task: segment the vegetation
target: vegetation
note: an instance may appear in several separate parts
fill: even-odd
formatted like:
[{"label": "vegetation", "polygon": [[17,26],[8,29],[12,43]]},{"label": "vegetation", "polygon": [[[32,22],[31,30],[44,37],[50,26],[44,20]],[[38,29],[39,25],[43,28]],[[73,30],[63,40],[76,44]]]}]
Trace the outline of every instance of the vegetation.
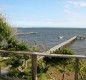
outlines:
[{"label": "vegetation", "polygon": [[[45,57],[43,58],[44,59],[38,62],[38,66],[37,69],[38,69],[39,78],[40,80],[44,80],[45,78],[48,78],[46,80],[50,79],[50,78],[53,78],[51,76],[52,75],[52,70],[55,70],[55,72],[57,72],[56,74],[59,72],[60,74],[62,74],[62,80],[64,80],[64,75],[65,75],[65,72],[69,72],[67,71],[68,69],[70,70],[71,67],[70,66],[72,66],[70,63],[74,63],[72,62],[72,59],[67,59],[67,58],[57,58],[57,57]],[[67,48],[61,48],[59,50],[56,50],[50,54],[62,54],[63,55],[63,54],[69,54],[69,55],[73,55],[75,53],[71,50]],[[44,77],[42,77],[44,75]],[[41,79],[40,77],[42,77]],[[70,66],[67,65],[70,65]],[[45,74],[45,75],[44,74]],[[55,75],[55,74],[54,75]],[[59,74],[58,74],[59,75]]]},{"label": "vegetation", "polygon": [[[51,57],[46,57],[45,56],[44,61],[46,64],[51,64],[52,66],[60,63],[65,63],[65,64],[69,62],[71,59],[63,58]],[[66,54],[73,55],[75,53],[73,51],[67,48],[61,48],[58,50],[56,50],[51,53],[52,54],[63,54],[61,55]]]},{"label": "vegetation", "polygon": [[[27,45],[24,41],[19,41],[17,40],[15,35],[13,31],[14,31],[12,27],[7,23],[5,18],[1,15],[0,16],[0,49],[4,50],[15,51],[36,51],[38,50],[34,47],[31,47]],[[10,58],[6,59],[5,63],[6,61],[6,65],[10,66],[9,69],[9,75],[12,76],[17,77],[21,77],[22,79],[22,75],[23,75],[27,76],[25,72],[25,70],[26,68],[25,66],[27,65],[26,61],[29,59],[29,56],[24,54],[25,55],[20,54],[22,55],[18,54],[14,54],[10,53],[9,54],[5,53],[1,55],[3,56],[1,57],[8,57]],[[23,68],[21,67],[25,67]]]},{"label": "vegetation", "polygon": [[86,60],[84,59],[80,59],[79,66],[79,79],[81,80],[85,80],[86,78]]}]

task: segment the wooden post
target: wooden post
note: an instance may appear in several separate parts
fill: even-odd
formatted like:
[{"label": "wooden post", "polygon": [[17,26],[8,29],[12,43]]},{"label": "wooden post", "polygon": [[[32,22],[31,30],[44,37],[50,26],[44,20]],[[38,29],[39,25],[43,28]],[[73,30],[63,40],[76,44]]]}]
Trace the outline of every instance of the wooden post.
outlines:
[{"label": "wooden post", "polygon": [[32,55],[32,80],[37,80],[37,55]]},{"label": "wooden post", "polygon": [[0,77],[1,75],[1,62],[0,64]]},{"label": "wooden post", "polygon": [[79,70],[79,58],[76,58],[75,61],[75,80],[78,80],[78,76]]}]

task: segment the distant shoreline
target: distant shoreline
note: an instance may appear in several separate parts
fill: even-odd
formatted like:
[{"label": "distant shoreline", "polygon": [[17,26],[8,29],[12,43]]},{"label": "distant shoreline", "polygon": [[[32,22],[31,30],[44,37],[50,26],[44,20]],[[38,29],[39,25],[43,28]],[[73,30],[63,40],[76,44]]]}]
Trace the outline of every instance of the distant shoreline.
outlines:
[{"label": "distant shoreline", "polygon": [[27,33],[17,33],[17,35],[24,35],[33,34],[37,34],[39,32],[29,32]]},{"label": "distant shoreline", "polygon": [[[81,28],[79,27],[69,27],[71,28],[67,27],[16,27],[17,28],[33,28],[31,29],[40,28],[47,28],[45,29],[49,28],[47,29],[51,28],[52,30],[52,28],[61,29],[86,29],[86,28],[82,27]],[[15,28],[15,27],[14,27],[14,28]]]}]

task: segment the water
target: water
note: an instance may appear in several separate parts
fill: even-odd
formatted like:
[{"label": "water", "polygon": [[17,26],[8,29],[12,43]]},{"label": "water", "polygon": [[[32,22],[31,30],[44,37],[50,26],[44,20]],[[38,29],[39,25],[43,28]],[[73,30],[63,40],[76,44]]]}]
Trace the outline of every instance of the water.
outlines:
[{"label": "water", "polygon": [[[18,31],[22,33],[24,33],[37,32],[34,34],[23,34],[17,35],[18,40],[23,40],[28,42],[28,44],[32,45],[37,44],[41,44],[45,45],[49,48],[53,47],[58,44],[59,44],[64,41],[76,35],[84,35],[85,37],[86,33],[86,29],[84,28],[77,28],[79,29],[75,28],[18,28]],[[73,43],[70,47],[70,48],[74,50],[76,54],[86,54],[86,39],[84,40],[78,40]],[[60,36],[64,37],[60,39],[59,38]]]}]

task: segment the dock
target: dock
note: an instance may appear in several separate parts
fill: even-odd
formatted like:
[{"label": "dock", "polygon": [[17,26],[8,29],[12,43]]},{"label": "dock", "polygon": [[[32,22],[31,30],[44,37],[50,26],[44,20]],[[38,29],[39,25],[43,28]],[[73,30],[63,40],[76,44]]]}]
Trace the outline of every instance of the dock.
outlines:
[{"label": "dock", "polygon": [[49,54],[51,53],[49,52],[52,52],[62,47],[67,45],[68,44],[69,44],[74,41],[77,40],[77,36],[73,36],[73,37],[59,44],[47,51],[45,52]]},{"label": "dock", "polygon": [[[42,53],[49,54],[54,51],[60,48],[72,43],[73,41],[77,40],[77,36],[73,36],[73,37],[57,45],[48,50],[48,51]],[[38,61],[44,57],[44,56],[39,57],[39,55],[37,59]]]},{"label": "dock", "polygon": [[86,37],[82,35],[78,35],[77,38],[79,40],[85,40]]}]

